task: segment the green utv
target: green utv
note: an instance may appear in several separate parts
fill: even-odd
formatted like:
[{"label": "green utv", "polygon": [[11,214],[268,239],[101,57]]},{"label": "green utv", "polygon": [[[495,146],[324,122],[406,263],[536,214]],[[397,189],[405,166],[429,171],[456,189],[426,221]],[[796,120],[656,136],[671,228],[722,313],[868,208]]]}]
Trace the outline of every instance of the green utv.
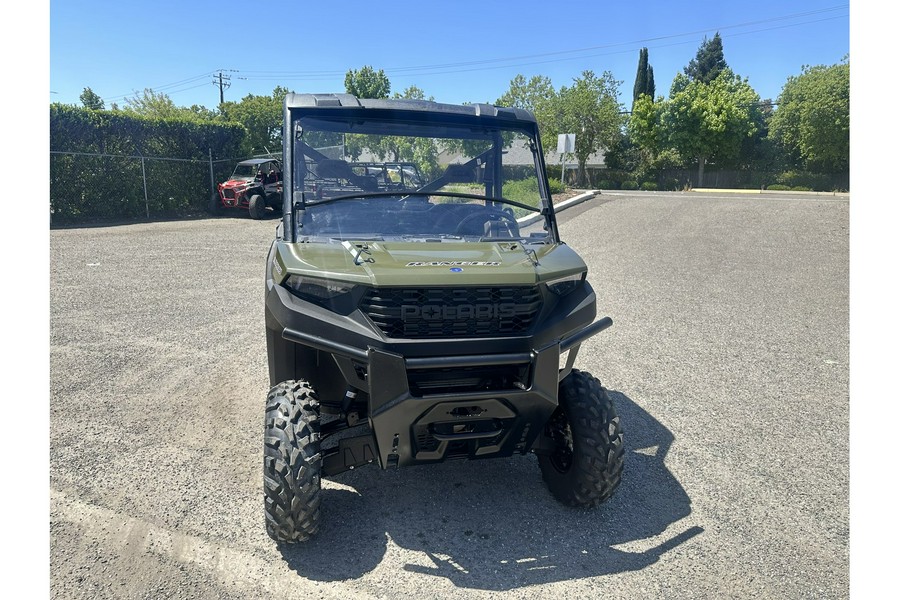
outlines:
[{"label": "green utv", "polygon": [[264,487],[267,532],[276,542],[305,541],[320,528],[321,479],[374,462],[384,469],[462,459],[482,459],[534,452],[550,492],[565,505],[590,508],[607,499],[619,485],[624,456],[622,426],[606,390],[597,379],[572,367],[581,343],[612,324],[608,317],[596,321],[596,296],[586,280],[586,263],[559,238],[536,121],[528,111],[481,104],[457,106],[417,100],[363,99],[344,94],[287,94],[284,113],[284,215],[267,259],[265,310],[270,385],[265,412]]}]

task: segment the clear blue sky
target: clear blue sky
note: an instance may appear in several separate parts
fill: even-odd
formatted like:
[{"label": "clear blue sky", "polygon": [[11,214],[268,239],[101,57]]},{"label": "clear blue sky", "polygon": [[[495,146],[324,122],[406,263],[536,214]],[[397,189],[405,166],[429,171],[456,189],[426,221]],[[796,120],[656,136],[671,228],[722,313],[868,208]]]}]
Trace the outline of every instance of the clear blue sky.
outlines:
[{"label": "clear blue sky", "polygon": [[648,46],[658,94],[667,94],[672,81],[696,53],[704,35],[722,34],[726,62],[764,98],[775,99],[789,76],[799,74],[803,65],[835,64],[850,52],[849,2],[830,0],[732,2],[720,0],[629,2],[572,1],[555,4],[530,0],[473,3],[394,0],[387,2],[218,1],[214,3],[164,0],[141,2],[98,0],[51,0],[49,10],[49,102],[77,103],[83,88],[89,86],[107,102],[124,103],[126,97],[146,88],[167,93],[177,105],[200,104],[214,109],[218,102],[218,91],[211,79],[219,69],[232,78],[225,100],[238,100],[248,94],[269,94],[277,84],[299,92],[342,92],[344,72],[367,64],[386,71],[395,92],[415,84],[437,100],[450,103],[495,101],[516,74],[549,76],[556,88],[568,84],[584,70],[609,71],[621,82],[622,102],[629,106],[640,47]]}]

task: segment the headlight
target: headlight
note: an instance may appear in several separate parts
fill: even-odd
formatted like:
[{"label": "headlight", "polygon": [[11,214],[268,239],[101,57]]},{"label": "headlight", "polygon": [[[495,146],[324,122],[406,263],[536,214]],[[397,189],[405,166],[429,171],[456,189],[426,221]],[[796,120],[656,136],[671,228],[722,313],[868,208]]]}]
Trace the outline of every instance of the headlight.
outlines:
[{"label": "headlight", "polygon": [[352,290],[354,285],[343,282],[321,278],[317,278],[292,274],[287,277],[284,283],[285,286],[297,295],[310,301],[320,304],[327,303],[335,298]]},{"label": "headlight", "polygon": [[548,289],[555,294],[562,296],[569,294],[577,288],[586,277],[586,273],[580,273],[553,280],[547,283]]}]

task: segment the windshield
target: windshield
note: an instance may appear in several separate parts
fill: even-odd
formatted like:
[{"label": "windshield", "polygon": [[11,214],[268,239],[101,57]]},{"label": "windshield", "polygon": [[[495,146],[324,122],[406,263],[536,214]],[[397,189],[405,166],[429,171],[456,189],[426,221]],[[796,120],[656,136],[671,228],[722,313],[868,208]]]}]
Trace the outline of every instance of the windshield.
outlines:
[{"label": "windshield", "polygon": [[258,173],[258,165],[238,164],[235,168],[231,179],[252,179],[256,177]]},{"label": "windshield", "polygon": [[539,182],[537,145],[528,129],[443,123],[434,119],[417,121],[360,119],[357,112],[352,118],[302,117],[295,122],[292,184],[295,198],[302,198],[303,208],[298,235],[305,239],[388,239],[424,241],[520,240],[535,233],[534,240],[543,236],[543,220],[526,232],[519,219],[539,212],[546,204]]},{"label": "windshield", "polygon": [[248,163],[239,163],[235,168],[231,177],[233,179],[271,179],[272,181],[281,180],[281,170],[280,165],[277,161],[273,161],[262,162],[256,161]]}]

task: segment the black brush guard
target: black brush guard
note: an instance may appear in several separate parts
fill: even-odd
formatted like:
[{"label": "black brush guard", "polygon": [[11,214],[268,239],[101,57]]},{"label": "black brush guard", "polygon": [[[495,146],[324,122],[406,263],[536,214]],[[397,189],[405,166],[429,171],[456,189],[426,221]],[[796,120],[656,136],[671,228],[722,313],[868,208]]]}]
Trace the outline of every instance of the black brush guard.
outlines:
[{"label": "black brush guard", "polygon": [[[366,383],[369,395],[368,416],[372,434],[341,439],[336,447],[327,450],[323,458],[323,474],[329,476],[376,461],[384,468],[437,462],[457,458],[471,459],[500,457],[529,452],[557,405],[558,383],[570,370],[581,342],[613,325],[612,318],[606,317],[539,349],[521,353],[412,358],[370,347],[366,351],[285,327],[282,334],[283,339],[332,354],[346,372],[365,373],[364,382],[378,382],[377,386]],[[410,388],[410,374],[432,371],[438,372],[495,370],[520,375],[503,381],[513,381],[509,387],[475,391],[459,391],[434,385],[430,389]],[[565,368],[560,370],[560,354],[570,351]]]}]

